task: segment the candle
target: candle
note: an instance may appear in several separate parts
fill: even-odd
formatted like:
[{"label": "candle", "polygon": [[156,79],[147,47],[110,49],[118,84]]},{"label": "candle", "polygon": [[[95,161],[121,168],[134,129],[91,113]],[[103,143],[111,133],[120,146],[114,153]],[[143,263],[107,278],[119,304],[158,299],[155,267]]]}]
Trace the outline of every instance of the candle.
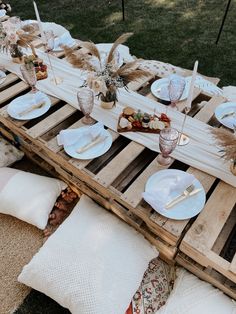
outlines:
[{"label": "candle", "polygon": [[41,35],[41,37],[43,44],[46,44],[46,40],[45,33],[44,33],[42,25],[39,14],[36,2],[34,0],[33,2],[34,8],[38,24],[40,33]]},{"label": "candle", "polygon": [[189,90],[188,99],[187,97],[186,107],[190,109],[191,109],[192,100],[193,96],[194,86],[197,73],[198,65],[198,61],[196,61],[194,65],[194,67],[192,75],[191,82]]}]

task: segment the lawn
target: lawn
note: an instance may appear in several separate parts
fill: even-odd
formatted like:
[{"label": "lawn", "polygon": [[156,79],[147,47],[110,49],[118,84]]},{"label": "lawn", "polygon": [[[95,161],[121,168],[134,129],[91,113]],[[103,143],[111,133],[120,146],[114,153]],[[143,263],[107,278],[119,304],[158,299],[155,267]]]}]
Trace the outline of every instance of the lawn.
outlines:
[{"label": "lawn", "polygon": [[[84,40],[91,40],[97,43],[102,42],[112,42],[119,35],[124,32],[131,31],[135,33],[128,43],[132,54],[142,58],[159,60],[187,68],[192,68],[194,61],[199,59],[199,72],[205,75],[221,78],[220,86],[236,85],[236,0],[232,0],[230,8],[222,35],[216,47],[215,42],[228,0],[125,0],[126,19],[122,22],[121,0],[99,0],[69,0],[65,1],[59,0],[37,0],[42,21],[54,21],[68,28],[74,37]],[[34,18],[32,0],[9,0],[13,8],[13,14],[18,15],[23,19]]]}]

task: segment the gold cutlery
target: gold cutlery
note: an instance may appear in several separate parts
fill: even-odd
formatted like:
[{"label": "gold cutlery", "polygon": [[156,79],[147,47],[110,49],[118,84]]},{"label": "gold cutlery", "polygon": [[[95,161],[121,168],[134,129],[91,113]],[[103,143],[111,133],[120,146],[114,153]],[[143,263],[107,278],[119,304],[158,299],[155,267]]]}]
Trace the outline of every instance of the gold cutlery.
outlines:
[{"label": "gold cutlery", "polygon": [[94,140],[87,144],[83,146],[78,149],[77,148],[77,153],[80,153],[78,154],[82,153],[96,145],[102,142],[107,138],[105,136],[105,138],[99,135],[98,136],[94,138]]},{"label": "gold cutlery", "polygon": [[165,208],[168,209],[172,207],[182,201],[189,197],[193,196],[200,192],[201,191],[203,190],[201,189],[194,189],[190,192],[185,192],[188,190],[186,189],[181,195],[175,198],[169,202],[165,205]]},{"label": "gold cutlery", "polygon": [[19,115],[20,117],[25,115],[29,113],[34,110],[39,109],[40,109],[45,105],[45,101],[43,102],[42,102],[38,104],[36,104],[27,109],[26,109],[23,111],[19,113]]},{"label": "gold cutlery", "polygon": [[235,116],[236,114],[236,112],[235,111],[231,111],[229,112],[224,114],[221,118],[222,119],[224,119],[231,116]]}]

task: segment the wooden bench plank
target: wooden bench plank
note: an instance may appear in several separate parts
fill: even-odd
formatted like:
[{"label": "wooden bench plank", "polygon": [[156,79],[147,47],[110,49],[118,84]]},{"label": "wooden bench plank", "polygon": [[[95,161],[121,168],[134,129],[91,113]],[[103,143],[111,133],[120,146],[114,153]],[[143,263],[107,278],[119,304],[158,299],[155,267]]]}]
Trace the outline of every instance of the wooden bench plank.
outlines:
[{"label": "wooden bench plank", "polygon": [[17,75],[13,74],[14,73],[10,73],[6,76],[6,80],[0,85],[0,89],[2,90],[8,86],[9,85],[13,83],[18,80],[18,79]]},{"label": "wooden bench plank", "polygon": [[[30,87],[24,82],[22,81],[6,89],[1,92],[0,93],[0,104],[5,102],[16,96],[20,93],[28,89]],[[1,113],[1,109],[0,111]]]},{"label": "wooden bench plank", "polygon": [[141,145],[134,142],[131,142],[104,168],[95,176],[95,180],[96,180],[101,184],[106,187],[108,187],[129,164],[145,149],[145,147]]},{"label": "wooden bench plank", "polygon": [[236,253],[235,253],[234,257],[230,265],[230,266],[229,270],[235,274],[236,274]]},{"label": "wooden bench plank", "polygon": [[36,138],[43,135],[45,133],[73,114],[77,109],[67,104],[64,105],[64,106],[49,116],[42,120],[34,126],[28,130],[25,132],[33,138]]},{"label": "wooden bench plank", "polygon": [[[184,238],[182,245],[182,247],[185,243],[192,247],[197,251],[205,255],[213,246],[222,229],[234,206],[236,201],[236,197],[235,188],[221,181],[217,186],[214,192],[209,199],[204,209],[193,224],[193,225]],[[214,222],[209,217],[214,217]]]}]

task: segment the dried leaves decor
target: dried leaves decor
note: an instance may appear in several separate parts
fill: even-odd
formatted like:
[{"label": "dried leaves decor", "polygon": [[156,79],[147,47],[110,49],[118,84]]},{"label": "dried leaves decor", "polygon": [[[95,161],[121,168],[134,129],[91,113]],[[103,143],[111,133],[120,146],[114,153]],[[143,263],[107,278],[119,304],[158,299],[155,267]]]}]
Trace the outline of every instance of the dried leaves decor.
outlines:
[{"label": "dried leaves decor", "polygon": [[[125,43],[134,33],[126,33],[118,37],[118,38],[113,44],[106,59],[107,60],[101,60],[101,56],[96,46],[93,42],[81,42],[81,47],[86,49],[81,49],[76,52],[72,49],[65,46],[63,47],[68,61],[75,67],[93,72],[93,74],[89,75],[87,82],[90,88],[92,88],[96,91],[103,101],[112,101],[116,102],[117,98],[116,94],[117,88],[126,87],[130,82],[135,81],[143,77],[150,76],[150,72],[143,69],[138,68],[138,60],[126,63],[125,65],[120,66],[116,64],[115,59],[115,54],[117,47],[121,44]],[[99,62],[99,69],[91,62],[91,57],[95,57]]]},{"label": "dried leaves decor", "polygon": [[227,130],[222,128],[218,129],[217,128],[213,128],[212,130],[211,128],[211,132],[213,136],[213,137],[216,141],[217,145],[219,145],[221,148],[220,152],[222,152],[222,158],[223,158],[228,161],[233,161],[236,166],[236,135]]}]

